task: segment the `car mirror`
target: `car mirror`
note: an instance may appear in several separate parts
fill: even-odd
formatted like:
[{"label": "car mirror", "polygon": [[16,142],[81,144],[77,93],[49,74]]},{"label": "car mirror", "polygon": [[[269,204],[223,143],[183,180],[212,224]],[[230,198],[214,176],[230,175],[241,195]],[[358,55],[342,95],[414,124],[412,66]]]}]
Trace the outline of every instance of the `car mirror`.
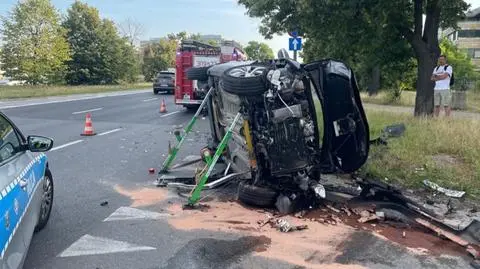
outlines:
[{"label": "car mirror", "polygon": [[40,136],[28,136],[27,140],[28,142],[28,149],[32,152],[44,152],[50,150],[53,146],[53,140],[49,138]]}]

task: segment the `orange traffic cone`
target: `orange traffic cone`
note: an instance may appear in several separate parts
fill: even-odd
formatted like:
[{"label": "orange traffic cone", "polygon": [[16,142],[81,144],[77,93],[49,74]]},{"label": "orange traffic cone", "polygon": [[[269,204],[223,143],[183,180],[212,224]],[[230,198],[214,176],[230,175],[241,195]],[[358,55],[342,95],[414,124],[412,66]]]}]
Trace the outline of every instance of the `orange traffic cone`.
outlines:
[{"label": "orange traffic cone", "polygon": [[92,123],[91,114],[87,112],[86,117],[84,131],[81,135],[84,136],[92,136],[97,134],[94,131]]},{"label": "orange traffic cone", "polygon": [[165,103],[165,99],[164,97],[161,103],[160,110],[159,112],[162,113],[166,113],[167,111],[166,105]]}]

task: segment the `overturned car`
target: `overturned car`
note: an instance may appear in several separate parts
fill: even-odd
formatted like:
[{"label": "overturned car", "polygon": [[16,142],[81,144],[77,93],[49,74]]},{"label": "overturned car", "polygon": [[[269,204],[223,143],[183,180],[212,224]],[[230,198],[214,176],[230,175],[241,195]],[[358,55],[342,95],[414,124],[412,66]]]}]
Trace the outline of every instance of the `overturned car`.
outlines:
[{"label": "overturned car", "polygon": [[[245,203],[260,206],[270,206],[277,203],[277,208],[283,199],[291,202],[302,196],[308,198],[313,196],[320,198],[325,196],[325,191],[319,183],[320,175],[325,173],[342,172],[348,173],[359,169],[367,160],[369,149],[369,128],[361,102],[354,73],[348,66],[339,61],[328,59],[305,64],[301,64],[290,59],[285,51],[280,51],[278,59],[270,62],[232,62],[215,65],[207,70],[209,86],[212,90],[208,100],[208,108],[213,145],[218,145],[233,121],[237,120],[232,130],[232,136],[224,153],[224,159],[229,162],[235,171],[248,171],[251,175],[250,179],[240,183],[238,191],[239,200]],[[318,199],[297,199],[304,201],[313,201]]]}]

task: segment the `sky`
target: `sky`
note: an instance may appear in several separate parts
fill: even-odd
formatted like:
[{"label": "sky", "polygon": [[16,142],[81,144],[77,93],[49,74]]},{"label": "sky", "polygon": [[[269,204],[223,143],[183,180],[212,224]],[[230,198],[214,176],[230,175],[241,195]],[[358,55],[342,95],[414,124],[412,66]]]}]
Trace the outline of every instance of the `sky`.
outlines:
[{"label": "sky", "polygon": [[[90,5],[98,8],[102,17],[110,18],[119,24],[127,19],[132,19],[142,24],[145,29],[142,40],[146,40],[165,36],[170,33],[185,31],[190,33],[213,34],[219,34],[226,39],[233,39],[245,45],[251,40],[262,41],[270,45],[275,53],[282,48],[288,48],[288,35],[274,36],[273,40],[266,40],[258,33],[259,19],[252,19],[245,14],[246,10],[243,6],[238,5],[236,0],[82,0]],[[17,0],[0,0],[0,16],[5,16],[17,2]],[[55,7],[63,13],[75,0],[51,0]],[[466,0],[474,8],[480,7],[480,0]]]}]

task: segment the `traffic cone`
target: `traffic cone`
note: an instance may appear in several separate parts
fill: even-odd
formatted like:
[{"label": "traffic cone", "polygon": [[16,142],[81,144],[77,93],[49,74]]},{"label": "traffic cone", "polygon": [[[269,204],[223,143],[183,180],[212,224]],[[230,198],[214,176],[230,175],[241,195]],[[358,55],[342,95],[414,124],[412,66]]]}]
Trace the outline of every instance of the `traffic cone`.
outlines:
[{"label": "traffic cone", "polygon": [[162,113],[166,113],[167,111],[166,105],[165,103],[165,99],[164,97],[161,103],[160,110],[159,112]]},{"label": "traffic cone", "polygon": [[84,131],[81,135],[84,136],[92,136],[97,134],[94,131],[92,123],[91,114],[87,112],[86,117]]}]

